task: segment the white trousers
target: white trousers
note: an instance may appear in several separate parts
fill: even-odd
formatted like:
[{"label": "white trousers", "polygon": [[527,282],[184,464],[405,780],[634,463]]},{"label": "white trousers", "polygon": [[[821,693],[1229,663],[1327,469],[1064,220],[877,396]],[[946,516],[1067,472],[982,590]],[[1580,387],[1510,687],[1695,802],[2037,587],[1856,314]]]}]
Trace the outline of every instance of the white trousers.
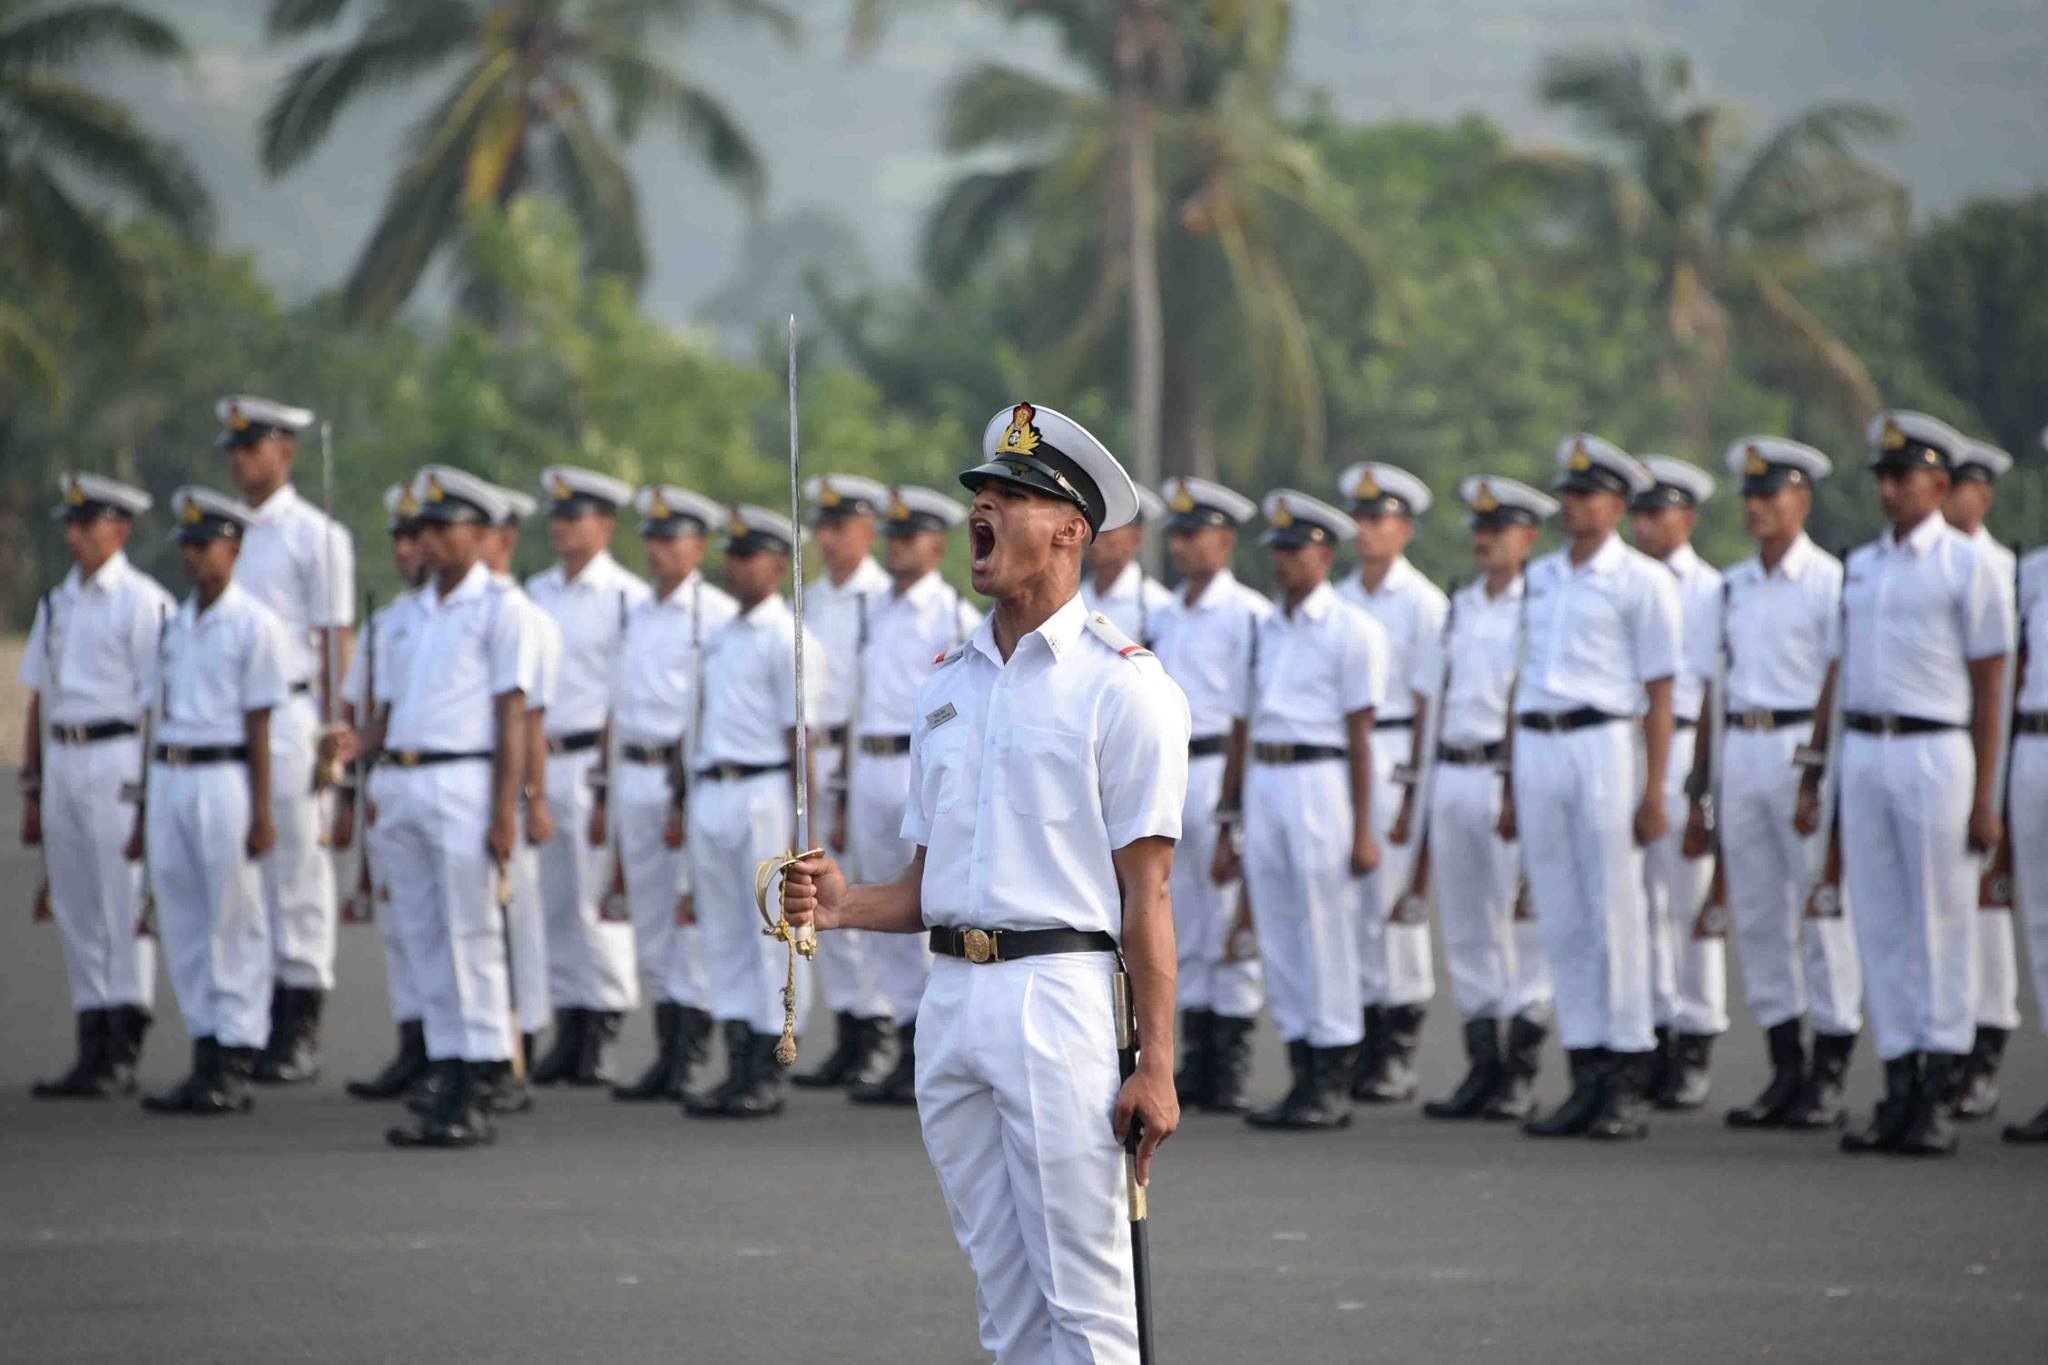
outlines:
[{"label": "white trousers", "polygon": [[633,923],[633,936],[639,969],[654,1000],[708,1010],[711,1000],[702,929],[695,924],[680,927],[675,921],[679,896],[688,884],[688,860],[685,848],[671,848],[664,842],[672,796],[667,768],[663,765],[623,762],[615,783],[617,829]]},{"label": "white trousers", "polygon": [[298,693],[273,710],[269,731],[271,762],[270,804],[278,841],[262,861],[263,893],[270,917],[277,985],[328,990],[333,988],[337,927],[336,883],[332,855],[323,836],[330,823],[327,794],[312,791],[320,715],[312,696]]},{"label": "white trousers", "polygon": [[934,964],[921,1008],[916,1065],[916,1089],[921,1129],[961,1246],[976,1273],[981,1345],[1002,1365],[1133,1365],[1138,1355],[1126,1193],[1112,1119],[1119,1086],[1113,1004],[1114,957],[1107,953],[1061,954],[979,966],[945,957]]},{"label": "white trousers", "polygon": [[222,1046],[262,1048],[268,1041],[275,966],[260,865],[245,852],[251,806],[246,767],[239,762],[185,766],[151,765],[146,834],[148,862],[164,955],[188,1037],[214,1037]]},{"label": "white trousers", "polygon": [[1361,882],[1351,874],[1352,808],[1347,762],[1340,759],[1296,764],[1252,764],[1246,779],[1244,873],[1274,1022],[1283,1041],[1305,1041],[1317,1048],[1345,1047],[1361,1042],[1363,1031],[1359,946]]},{"label": "white trousers", "polygon": [[1731,730],[1725,735],[1718,810],[1731,928],[1751,1010],[1762,1030],[1810,1014],[1815,1031],[1852,1036],[1862,1028],[1862,975],[1849,912],[1822,919],[1806,919],[1805,904],[1823,865],[1822,835],[1803,839],[1792,826],[1801,774],[1791,760],[1806,734],[1804,725],[1765,731]]},{"label": "white trousers", "polygon": [[1249,1019],[1257,1015],[1264,1000],[1263,974],[1258,960],[1229,961],[1230,936],[1240,902],[1241,882],[1217,884],[1210,873],[1220,833],[1216,820],[1226,758],[1220,753],[1190,759],[1181,838],[1175,853],[1170,882],[1178,960],[1178,1000],[1182,1009],[1208,1009],[1229,1017]]},{"label": "white trousers", "polygon": [[1378,868],[1360,883],[1359,969],[1363,1004],[1401,1006],[1425,1003],[1434,995],[1434,968],[1428,923],[1408,925],[1388,923],[1389,912],[1408,887],[1417,841],[1395,846],[1386,836],[1397,818],[1405,789],[1395,778],[1396,769],[1408,759],[1411,728],[1399,727],[1375,730],[1371,745],[1373,768],[1372,825],[1381,850]]},{"label": "white trousers", "polygon": [[499,904],[498,874],[486,845],[491,798],[491,764],[483,761],[460,761],[388,772],[382,785],[379,818],[390,840],[389,876],[419,994],[428,1053],[433,1058],[480,1062],[506,1060],[510,1055],[511,1008],[506,956],[507,919]]},{"label": "white trousers", "polygon": [[2009,799],[2016,911],[2025,928],[2038,1017],[2044,1032],[2048,1032],[2048,736],[2020,736],[2015,744],[2011,768]]},{"label": "white trousers", "polygon": [[[793,802],[789,773],[777,771],[729,781],[694,779],[690,790],[687,840],[698,923],[702,927],[711,987],[712,1013],[720,1021],[742,1021],[758,1033],[780,1034],[783,1024],[782,992],[787,972],[787,948],[766,934],[754,896],[754,871],[759,861],[789,851],[793,835]],[[809,997],[806,963],[798,958],[798,993],[801,1000]],[[834,950],[829,939],[820,945],[819,956]]]},{"label": "white trousers", "polygon": [[[885,880],[904,868],[915,854],[916,844],[901,837],[910,767],[909,756],[860,754],[854,760],[848,825],[851,852],[864,880]],[[915,1022],[933,959],[925,936],[912,934],[865,934],[858,987],[848,1008],[865,1017],[889,1018],[900,1025]]]},{"label": "white trousers", "polygon": [[610,885],[614,862],[610,843],[593,847],[587,835],[595,794],[587,778],[600,757],[596,749],[549,756],[545,787],[556,826],[555,835],[540,849],[539,876],[545,915],[550,994],[556,1007],[628,1012],[639,1003],[632,922],[603,922],[599,911]]},{"label": "white trousers", "polygon": [[1880,1058],[1889,1060],[1917,1050],[1967,1054],[1973,1041],[1977,998],[1976,949],[1978,861],[1965,847],[1974,782],[1974,757],[1966,733],[1955,730],[1904,736],[1845,735],[1842,748],[1845,878],[1865,976],[1866,1004]]},{"label": "white trousers", "polygon": [[370,859],[370,870],[375,898],[374,914],[385,953],[388,992],[394,1024],[422,1020],[422,1009],[416,977],[407,950],[408,937],[392,874],[392,845],[382,805],[387,798],[391,769],[382,764],[372,769],[367,788],[368,803],[357,824],[362,853]]},{"label": "white trousers", "polygon": [[1429,829],[1432,878],[1449,974],[1458,1008],[1467,1019],[1506,1018],[1519,1014],[1538,1022],[1548,1022],[1553,1010],[1553,993],[1538,921],[1513,919],[1521,872],[1519,844],[1501,840],[1496,833],[1502,800],[1500,774],[1490,765],[1439,763],[1435,770]]},{"label": "white trousers", "polygon": [[141,776],[140,737],[125,736],[86,743],[45,743],[42,798],[43,850],[53,913],[61,933],[73,1008],[82,1011],[133,1005],[149,1008],[154,998],[156,955],[153,938],[138,933],[142,868],[125,857],[135,807],[121,798],[122,787]]},{"label": "white trousers", "polygon": [[[850,930],[834,933],[831,953],[817,958],[813,975],[819,987],[810,1007],[833,1015],[848,1013],[865,1018],[888,1017],[888,1004],[879,979],[870,962],[870,948],[879,936],[864,931]],[[897,869],[870,867],[860,861],[855,827],[860,818],[861,795],[847,791],[847,846],[827,850],[838,861],[851,883],[884,880]],[[827,745],[813,749],[813,770],[821,776],[846,772],[842,746]],[[852,761],[855,773],[873,762],[891,762],[856,753]],[[829,826],[820,821],[813,834],[829,837]]]},{"label": "white trousers", "polygon": [[1559,1039],[1566,1049],[1604,1047],[1623,1052],[1648,1052],[1654,1045],[1648,909],[1643,891],[1643,853],[1634,841],[1633,820],[1640,789],[1633,725],[1618,721],[1561,733],[1517,732],[1513,777],[1515,805],[1526,873],[1555,985]]},{"label": "white trousers", "polygon": [[1690,1035],[1718,1035],[1728,1028],[1725,950],[1721,938],[1698,939],[1692,932],[1712,881],[1713,857],[1686,858],[1682,848],[1688,805],[1684,789],[1694,760],[1698,729],[1689,726],[1674,732],[1667,767],[1665,797],[1670,830],[1644,850],[1645,891],[1650,923],[1654,1022]]}]

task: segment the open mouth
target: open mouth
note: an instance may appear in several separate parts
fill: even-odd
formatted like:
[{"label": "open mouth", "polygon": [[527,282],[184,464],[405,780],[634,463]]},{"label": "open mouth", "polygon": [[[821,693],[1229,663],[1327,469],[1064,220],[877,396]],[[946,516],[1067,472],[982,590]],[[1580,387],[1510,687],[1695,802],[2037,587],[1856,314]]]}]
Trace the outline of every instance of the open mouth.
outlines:
[{"label": "open mouth", "polygon": [[971,568],[984,569],[995,548],[996,537],[992,525],[984,518],[976,516],[970,519]]}]

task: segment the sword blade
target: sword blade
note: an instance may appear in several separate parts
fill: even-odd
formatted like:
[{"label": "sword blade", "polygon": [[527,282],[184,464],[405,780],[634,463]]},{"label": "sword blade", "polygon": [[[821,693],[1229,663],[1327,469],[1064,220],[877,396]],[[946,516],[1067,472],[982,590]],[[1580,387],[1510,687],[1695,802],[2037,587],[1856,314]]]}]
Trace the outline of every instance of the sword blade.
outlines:
[{"label": "sword blade", "polygon": [[794,312],[788,316],[787,380],[789,412],[789,452],[793,574],[792,601],[795,628],[794,649],[795,716],[796,720],[795,827],[796,851],[811,848],[808,790],[809,780],[809,742],[805,705],[803,524],[801,518],[801,485],[797,391],[797,321]]}]

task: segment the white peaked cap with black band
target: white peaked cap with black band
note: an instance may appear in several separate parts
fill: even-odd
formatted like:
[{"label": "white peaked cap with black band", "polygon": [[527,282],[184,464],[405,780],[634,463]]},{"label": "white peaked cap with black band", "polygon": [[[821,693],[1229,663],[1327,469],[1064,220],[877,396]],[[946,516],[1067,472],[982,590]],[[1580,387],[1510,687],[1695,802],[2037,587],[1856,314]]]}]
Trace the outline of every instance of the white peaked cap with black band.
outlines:
[{"label": "white peaked cap with black band", "polygon": [[1258,514],[1258,506],[1248,498],[1215,482],[1191,477],[1177,477],[1166,482],[1161,491],[1169,511],[1168,529],[1174,531],[1195,530],[1211,526],[1241,526]]},{"label": "white peaked cap with black band", "polygon": [[67,472],[60,475],[58,481],[60,500],[52,515],[56,521],[87,521],[112,512],[132,518],[147,512],[153,501],[145,490],[96,474]]},{"label": "white peaked cap with black band", "polygon": [[1402,515],[1414,518],[1424,515],[1434,503],[1431,490],[1415,475],[1394,465],[1378,462],[1361,462],[1349,466],[1339,473],[1337,486],[1342,497],[1350,503],[1353,515]]},{"label": "white peaked cap with black band", "polygon": [[802,491],[805,500],[811,508],[814,522],[859,515],[880,516],[887,503],[890,489],[880,481],[860,475],[828,473],[810,477],[804,483]]},{"label": "white peaked cap with black band", "polygon": [[1737,440],[1728,447],[1724,459],[1728,472],[1742,479],[1741,492],[1745,495],[1763,496],[1790,486],[1810,486],[1833,473],[1832,462],[1822,451],[1803,443],[1776,436],[1756,435]]},{"label": "white peaked cap with black band", "polygon": [[1686,461],[1663,455],[1645,455],[1640,461],[1653,477],[1655,484],[1649,491],[1634,496],[1631,505],[1634,510],[1653,510],[1666,507],[1696,508],[1710,499],[1716,487],[1714,479],[1703,469]]},{"label": "white peaked cap with black band", "polygon": [[986,481],[1008,482],[1076,505],[1096,533],[1125,526],[1138,517],[1140,509],[1137,487],[1107,448],[1081,424],[1055,410],[1023,402],[995,413],[985,428],[983,443],[984,463],[959,475],[962,485],[976,491]]},{"label": "white peaked cap with black band", "polygon": [[1459,499],[1471,512],[1469,523],[1473,526],[1539,525],[1557,512],[1559,505],[1554,498],[1517,480],[1497,475],[1476,475],[1465,478],[1459,485]]},{"label": "white peaked cap with black band", "polygon": [[1613,443],[1588,433],[1573,433],[1560,442],[1556,454],[1559,477],[1553,489],[1564,491],[1604,491],[1631,498],[1650,491],[1655,485],[1656,479],[1645,466]]},{"label": "white peaked cap with black band", "polygon": [[1261,507],[1268,526],[1260,541],[1266,546],[1285,548],[1316,544],[1336,545],[1356,539],[1357,527],[1352,516],[1312,496],[1292,489],[1283,488],[1268,492]]}]

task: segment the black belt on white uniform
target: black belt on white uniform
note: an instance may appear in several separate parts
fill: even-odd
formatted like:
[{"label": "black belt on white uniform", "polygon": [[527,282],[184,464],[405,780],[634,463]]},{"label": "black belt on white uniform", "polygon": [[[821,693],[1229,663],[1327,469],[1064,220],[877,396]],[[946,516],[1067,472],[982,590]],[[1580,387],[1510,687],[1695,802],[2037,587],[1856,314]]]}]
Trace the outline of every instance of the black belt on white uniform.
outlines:
[{"label": "black belt on white uniform", "polygon": [[1592,707],[1583,707],[1571,711],[1556,713],[1527,712],[1517,715],[1517,726],[1539,733],[1562,733],[1627,719]]},{"label": "black belt on white uniform", "polygon": [[674,743],[663,745],[622,744],[620,748],[620,756],[624,761],[647,765],[671,765],[680,758],[680,745]]},{"label": "black belt on white uniform", "polygon": [[911,735],[868,735],[864,734],[859,737],[858,749],[861,754],[878,757],[903,755],[910,751]]},{"label": "black belt on white uniform", "polygon": [[2033,736],[2048,735],[2048,712],[2016,713],[2014,720],[2014,730],[2016,734]]},{"label": "black belt on white uniform", "polygon": [[193,746],[158,744],[155,749],[154,757],[157,762],[172,766],[190,766],[247,761],[248,750],[246,745],[227,745]]},{"label": "black belt on white uniform", "polygon": [[1116,939],[1106,932],[1059,928],[1032,930],[985,930],[977,928],[934,927],[929,932],[929,948],[936,954],[962,959],[977,964],[1006,961],[1047,954],[1118,951]]},{"label": "black belt on white uniform", "polygon": [[1228,741],[1228,735],[1210,735],[1191,738],[1188,745],[1188,757],[1193,758],[1211,756],[1225,753]]},{"label": "black belt on white uniform", "polygon": [[723,763],[697,769],[694,776],[703,781],[734,781],[770,773],[786,771],[790,768],[790,762],[786,761],[764,764]]},{"label": "black belt on white uniform", "polygon": [[293,695],[309,695],[312,690],[312,682],[303,680],[288,684],[288,692]]},{"label": "black belt on white uniform", "polygon": [[50,737],[59,743],[80,744],[139,733],[139,726],[133,722],[118,720],[106,720],[77,725],[52,724],[49,728]]},{"label": "black belt on white uniform", "polygon": [[1816,711],[1809,709],[1780,710],[1758,709],[1746,711],[1732,711],[1727,715],[1726,724],[1730,729],[1754,732],[1766,732],[1794,725],[1811,723]]},{"label": "black belt on white uniform", "polygon": [[492,751],[444,751],[386,750],[379,757],[380,764],[406,768],[433,766],[454,762],[473,761],[491,761],[495,756]]},{"label": "black belt on white uniform", "polygon": [[1488,743],[1465,746],[1439,744],[1437,751],[1438,762],[1462,766],[1490,765],[1499,761],[1505,753],[1505,741],[1495,741]]},{"label": "black belt on white uniform", "polygon": [[1396,729],[1411,728],[1413,721],[1412,716],[1401,717],[1375,718],[1374,729]]},{"label": "black belt on white uniform", "polygon": [[557,755],[578,752],[594,748],[598,745],[602,737],[602,730],[590,730],[556,737],[549,737],[546,741],[547,752],[551,755]]},{"label": "black belt on white uniform", "polygon": [[822,747],[843,747],[848,739],[849,725],[842,724],[838,726],[826,727],[819,730],[817,743]]},{"label": "black belt on white uniform", "polygon": [[1963,729],[1962,724],[1908,716],[1884,715],[1861,712],[1844,712],[1844,723],[1847,729],[1860,733],[1884,735],[1911,735]]},{"label": "black belt on white uniform", "polygon": [[1347,756],[1348,750],[1342,746],[1278,743],[1253,743],[1252,756],[1258,763],[1282,765],[1341,759]]},{"label": "black belt on white uniform", "polygon": [[1697,728],[1697,717],[1679,716],[1674,716],[1674,729],[1683,730]]}]

